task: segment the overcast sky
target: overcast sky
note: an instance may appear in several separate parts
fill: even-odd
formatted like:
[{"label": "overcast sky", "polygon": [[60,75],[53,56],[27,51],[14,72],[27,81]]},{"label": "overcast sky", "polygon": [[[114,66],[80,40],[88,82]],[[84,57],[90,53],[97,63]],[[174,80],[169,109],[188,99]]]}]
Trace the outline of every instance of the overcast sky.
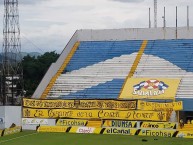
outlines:
[{"label": "overcast sky", "polygon": [[[151,14],[152,26],[153,24],[153,0],[19,0],[20,27],[21,31],[21,35],[22,51],[31,52],[35,52],[35,51],[43,53],[48,51],[52,51],[56,50],[59,54],[61,52],[73,34],[77,29],[97,29],[130,28],[143,28],[148,27],[148,12],[149,6],[151,9]],[[186,8],[188,4],[190,8],[190,24],[193,27],[193,17],[191,14],[193,14],[193,0],[158,0],[158,26],[161,27],[163,26],[163,7],[166,6],[166,25],[171,27],[175,27],[175,7],[178,6],[178,26],[186,26]],[[3,33],[3,15],[4,13],[3,0],[0,0],[0,48],[2,47]]]}]

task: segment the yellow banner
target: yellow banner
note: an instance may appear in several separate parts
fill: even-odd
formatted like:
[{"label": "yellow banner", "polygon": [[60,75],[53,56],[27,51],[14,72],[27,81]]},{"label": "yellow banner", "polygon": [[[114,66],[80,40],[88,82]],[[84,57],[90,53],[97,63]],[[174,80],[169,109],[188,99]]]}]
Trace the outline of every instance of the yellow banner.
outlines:
[{"label": "yellow banner", "polygon": [[115,134],[130,135],[135,135],[135,134],[137,130],[138,129],[124,128],[117,128],[113,127],[111,128],[105,128],[105,130],[101,133],[104,134]]},{"label": "yellow banner", "polygon": [[136,101],[132,101],[110,100],[43,100],[29,99],[25,99],[24,97],[23,102],[23,107],[36,108],[40,108],[45,109],[43,108],[50,109],[106,109],[127,110],[136,109]]},{"label": "yellow banner", "polygon": [[145,120],[162,121],[166,121],[166,117],[167,113],[164,111],[135,111],[129,110],[131,111],[112,110],[77,110],[59,109],[37,109],[23,108],[23,117],[38,118],[68,118],[87,119],[114,119],[133,120]]},{"label": "yellow banner", "polygon": [[59,126],[85,126],[88,121],[86,120],[71,119],[59,119],[56,121],[56,125]]},{"label": "yellow banner", "polygon": [[123,88],[119,98],[122,99],[161,99],[174,99],[175,96],[177,91],[178,86],[180,82],[180,79],[175,79],[157,78],[129,78],[125,84]]},{"label": "yellow banner", "polygon": [[168,137],[175,137],[175,135],[176,131],[174,130],[167,130],[161,129],[163,130],[154,130],[156,129],[148,130],[149,129],[145,130],[142,129],[142,131],[141,129],[138,135],[147,136],[153,136]]},{"label": "yellow banner", "polygon": [[21,126],[15,126],[17,127],[9,128],[5,129],[4,132],[3,136],[9,135],[21,132]]},{"label": "yellow banner", "polygon": [[179,110],[183,110],[183,103],[182,101],[167,103],[150,102],[149,102],[138,100],[138,107],[136,107],[140,110],[149,110],[154,111],[152,110],[158,111],[156,110],[167,111],[174,111],[172,110],[176,111]]},{"label": "yellow banner", "polygon": [[3,130],[0,130],[0,138],[2,135]]},{"label": "yellow banner", "polygon": [[66,131],[68,127],[64,126],[42,126],[38,127],[37,131],[40,132],[66,132]]},{"label": "yellow banner", "polygon": [[176,129],[177,127],[177,123],[173,122],[141,122],[140,124],[140,128],[146,128],[159,129],[157,128],[162,129]]},{"label": "yellow banner", "polygon": [[129,128],[135,128],[137,125],[137,121],[127,121],[123,120],[125,121],[121,120],[105,120],[103,124],[103,127],[114,127]]}]

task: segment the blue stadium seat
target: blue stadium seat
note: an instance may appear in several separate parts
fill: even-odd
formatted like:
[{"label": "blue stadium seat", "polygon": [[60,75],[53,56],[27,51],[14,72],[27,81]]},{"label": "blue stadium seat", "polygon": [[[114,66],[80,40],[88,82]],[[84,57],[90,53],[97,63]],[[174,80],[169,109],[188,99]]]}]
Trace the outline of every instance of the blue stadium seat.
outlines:
[{"label": "blue stadium seat", "polygon": [[[139,50],[141,46],[142,42],[141,40],[130,40],[126,41],[101,41],[81,42],[79,47],[71,59],[69,63],[66,68],[56,81],[53,87],[49,93],[47,98],[58,99],[58,98],[65,99],[116,99],[119,95],[123,84],[129,72]],[[177,39],[179,40],[149,40],[141,59],[134,74],[134,77],[155,77],[178,78],[182,79],[181,84],[177,93],[177,97],[193,97],[193,89],[191,92],[190,90],[193,86],[193,40]]]}]

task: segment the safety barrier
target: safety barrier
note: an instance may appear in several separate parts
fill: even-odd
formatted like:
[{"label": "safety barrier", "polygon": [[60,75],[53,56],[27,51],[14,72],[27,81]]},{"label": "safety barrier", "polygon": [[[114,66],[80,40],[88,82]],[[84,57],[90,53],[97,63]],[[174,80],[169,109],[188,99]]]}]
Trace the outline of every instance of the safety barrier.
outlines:
[{"label": "safety barrier", "polygon": [[[178,129],[180,131],[187,131],[185,130],[179,129],[178,124],[177,122],[161,122],[143,121],[139,121],[121,120],[101,120],[93,119],[95,120],[89,119],[55,119],[55,125],[58,126],[79,127],[102,127],[106,128],[107,127],[126,128],[130,128],[147,129],[167,129],[174,130]],[[22,124],[25,125],[49,125],[49,119],[33,118],[22,118]],[[54,123],[54,120],[51,122]]]},{"label": "safety barrier", "polygon": [[18,133],[22,131],[22,127],[20,126],[16,126],[11,128],[7,128],[5,129],[0,131],[1,135],[1,136],[5,136],[13,134]]},{"label": "safety barrier", "polygon": [[0,130],[0,138],[2,136],[3,130]]},{"label": "safety barrier", "polygon": [[68,128],[69,127],[61,126],[39,126],[41,127],[37,127],[37,131],[40,132],[66,132]]},{"label": "safety barrier", "polygon": [[113,127],[128,128],[136,128],[137,126],[137,121],[133,121],[119,120],[105,120],[103,124],[103,127]]},{"label": "safety barrier", "polygon": [[32,118],[22,118],[22,124],[25,125],[48,125],[48,119],[44,119]]},{"label": "safety barrier", "polygon": [[140,128],[145,129],[145,128],[160,129],[177,129],[177,126],[178,124],[174,122],[140,122]]},{"label": "safety barrier", "polygon": [[68,130],[69,133],[84,133],[91,134],[89,133],[99,134],[101,129],[102,128],[90,127],[69,127]]},{"label": "safety barrier", "polygon": [[119,120],[105,120],[103,124],[103,127],[115,127],[130,128],[134,128],[149,129],[147,128],[154,129],[176,129],[178,125],[178,123],[174,122],[153,122],[135,121]]},{"label": "safety barrier", "polygon": [[179,131],[167,129],[163,130],[164,129],[146,129],[128,128],[108,127],[104,128],[86,127],[76,127],[52,126],[39,126],[37,129],[38,132],[56,132],[73,133],[78,133],[91,134],[89,133],[96,134],[111,134],[128,135],[134,135],[143,136],[166,137],[170,137],[187,138],[193,138],[193,132],[187,131]]}]

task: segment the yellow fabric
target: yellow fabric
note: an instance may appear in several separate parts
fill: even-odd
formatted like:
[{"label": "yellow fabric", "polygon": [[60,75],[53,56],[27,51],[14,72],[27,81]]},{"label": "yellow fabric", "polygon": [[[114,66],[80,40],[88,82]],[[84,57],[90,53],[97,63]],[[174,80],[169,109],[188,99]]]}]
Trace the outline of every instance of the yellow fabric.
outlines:
[{"label": "yellow fabric", "polygon": [[59,109],[63,108],[70,109],[108,109],[125,110],[136,109],[137,104],[136,101],[127,101],[109,100],[44,100],[28,99],[24,98],[23,101],[23,105],[24,107],[35,108],[46,108],[46,109],[50,108]]},{"label": "yellow fabric", "polygon": [[114,119],[133,120],[143,120],[162,121],[166,121],[166,119],[167,113],[164,111],[136,111],[128,110],[130,111],[112,110],[78,110],[60,109],[39,109],[23,108],[23,117],[38,118],[64,118],[62,117],[69,118],[88,119]]},{"label": "yellow fabric", "polygon": [[[126,83],[124,87],[122,93],[121,91],[120,99],[165,99],[174,99],[180,82],[180,79],[176,79],[160,78],[129,78]],[[149,81],[150,80],[155,80],[163,82],[168,85],[168,88],[161,90],[158,89],[160,88],[154,88],[150,89],[148,88],[142,87],[138,90],[136,90],[135,86],[140,84],[140,83]],[[150,83],[149,85],[152,85],[153,83],[152,84]]]},{"label": "yellow fabric", "polygon": [[137,106],[139,107],[136,107],[140,110],[156,110],[154,111],[159,110],[166,111],[170,110],[171,111],[175,110],[175,111],[179,110],[183,110],[183,103],[182,101],[167,103],[150,102],[149,102],[138,100],[138,104]]}]

